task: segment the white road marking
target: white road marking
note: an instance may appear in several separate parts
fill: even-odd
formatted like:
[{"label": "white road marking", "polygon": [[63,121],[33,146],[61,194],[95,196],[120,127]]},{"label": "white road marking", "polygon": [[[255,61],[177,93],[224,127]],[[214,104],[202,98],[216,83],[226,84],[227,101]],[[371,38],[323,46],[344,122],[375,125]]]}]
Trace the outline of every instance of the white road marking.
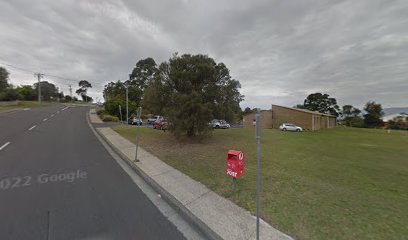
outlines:
[{"label": "white road marking", "polygon": [[43,119],[44,122],[48,120],[46,117],[45,119]]},{"label": "white road marking", "polygon": [[22,110],[26,111],[31,109],[30,108],[25,108]]},{"label": "white road marking", "polygon": [[57,114],[61,113],[59,112],[61,111],[57,111]]},{"label": "white road marking", "polygon": [[54,117],[54,114],[51,114],[51,117]]},{"label": "white road marking", "polygon": [[31,131],[32,130],[37,126],[35,125],[33,126],[27,130]]},{"label": "white road marking", "polygon": [[66,107],[61,110],[63,111],[69,107]]},{"label": "white road marking", "polygon": [[6,142],[5,144],[0,147],[0,151],[10,144],[10,142]]}]

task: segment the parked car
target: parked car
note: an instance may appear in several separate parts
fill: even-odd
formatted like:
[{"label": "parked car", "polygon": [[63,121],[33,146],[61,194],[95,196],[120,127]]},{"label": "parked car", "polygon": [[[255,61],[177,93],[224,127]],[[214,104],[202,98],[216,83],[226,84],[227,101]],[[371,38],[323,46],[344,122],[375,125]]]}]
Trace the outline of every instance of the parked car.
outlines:
[{"label": "parked car", "polygon": [[129,124],[133,125],[137,125],[141,126],[143,123],[142,119],[135,117],[133,117],[129,119]]},{"label": "parked car", "polygon": [[230,124],[229,124],[224,120],[219,120],[215,119],[210,122],[210,126],[213,128],[220,129],[220,128],[222,129],[226,129],[230,128]]},{"label": "parked car", "polygon": [[153,128],[156,129],[162,130],[165,131],[168,129],[168,123],[166,119],[162,118],[161,118],[157,120],[156,120],[153,125]]},{"label": "parked car", "polygon": [[291,131],[302,132],[303,130],[302,128],[293,124],[289,123],[283,123],[279,128],[283,131]]},{"label": "parked car", "polygon": [[149,124],[153,124],[158,120],[162,118],[161,116],[157,115],[153,116],[152,117],[147,119],[147,123]]}]

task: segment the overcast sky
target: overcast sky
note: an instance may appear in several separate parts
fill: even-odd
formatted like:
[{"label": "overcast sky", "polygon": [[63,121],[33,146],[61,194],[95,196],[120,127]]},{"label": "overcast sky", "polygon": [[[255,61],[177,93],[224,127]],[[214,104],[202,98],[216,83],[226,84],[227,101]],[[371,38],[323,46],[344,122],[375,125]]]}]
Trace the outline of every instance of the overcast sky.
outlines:
[{"label": "overcast sky", "polygon": [[[272,103],[290,106],[301,103],[307,95],[317,91],[327,93],[338,100],[339,105],[350,104],[360,107],[369,100],[374,100],[386,107],[408,107],[408,1],[377,0],[273,1],[269,0],[261,1],[236,0],[226,1],[163,0],[159,1],[71,1],[67,0],[19,1],[0,0],[0,67],[9,64],[31,70],[73,79],[88,79],[94,87],[90,92],[90,96],[102,98],[102,89],[107,82],[126,79],[136,62],[143,58],[152,57],[159,63],[169,59],[174,52],[207,54],[218,62],[224,62],[230,70],[233,77],[242,83],[241,93],[245,95],[245,101],[241,103],[242,107],[260,107],[267,110]],[[32,74],[6,66],[10,73],[12,84],[32,84],[35,80]],[[48,77],[44,79],[54,83],[67,95],[69,83],[77,89],[77,82]]]}]

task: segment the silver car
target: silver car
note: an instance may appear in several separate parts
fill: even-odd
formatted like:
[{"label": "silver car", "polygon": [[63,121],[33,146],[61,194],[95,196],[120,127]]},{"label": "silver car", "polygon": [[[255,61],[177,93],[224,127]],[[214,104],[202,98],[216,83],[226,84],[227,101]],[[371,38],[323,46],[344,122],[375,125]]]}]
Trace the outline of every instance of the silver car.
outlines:
[{"label": "silver car", "polygon": [[209,124],[212,128],[221,129],[219,128],[224,129],[226,129],[230,128],[230,124],[228,124],[225,120],[221,120],[213,119]]},{"label": "silver car", "polygon": [[279,130],[286,131],[291,131],[302,132],[303,130],[302,128],[293,124],[289,123],[283,123],[279,128],[281,129]]}]

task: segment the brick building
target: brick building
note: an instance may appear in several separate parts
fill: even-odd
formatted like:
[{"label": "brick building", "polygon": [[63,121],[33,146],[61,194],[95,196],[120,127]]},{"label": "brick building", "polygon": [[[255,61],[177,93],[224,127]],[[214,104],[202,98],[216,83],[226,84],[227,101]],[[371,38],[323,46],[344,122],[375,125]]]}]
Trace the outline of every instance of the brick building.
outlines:
[{"label": "brick building", "polygon": [[[306,130],[318,130],[324,128],[331,128],[336,126],[336,117],[332,115],[301,109],[287,107],[276,105],[272,105],[272,110],[265,110],[261,111],[261,127],[264,129],[269,129],[273,128],[277,129],[283,123],[291,123],[299,126]],[[245,128],[249,128],[253,127],[253,121],[255,118],[255,113],[244,115],[243,120],[243,124]]]},{"label": "brick building", "polygon": [[324,128],[331,128],[336,126],[336,117],[332,115],[307,110],[303,109],[293,108],[275,105],[272,105],[272,128],[278,128],[283,123],[292,123],[301,127],[307,130],[318,130]]},{"label": "brick building", "polygon": [[[265,129],[272,128],[272,111],[270,110],[261,110],[260,116],[261,128]],[[255,119],[255,113],[251,113],[246,115],[243,117],[243,124],[244,128],[249,128],[254,127],[253,122]]]}]

